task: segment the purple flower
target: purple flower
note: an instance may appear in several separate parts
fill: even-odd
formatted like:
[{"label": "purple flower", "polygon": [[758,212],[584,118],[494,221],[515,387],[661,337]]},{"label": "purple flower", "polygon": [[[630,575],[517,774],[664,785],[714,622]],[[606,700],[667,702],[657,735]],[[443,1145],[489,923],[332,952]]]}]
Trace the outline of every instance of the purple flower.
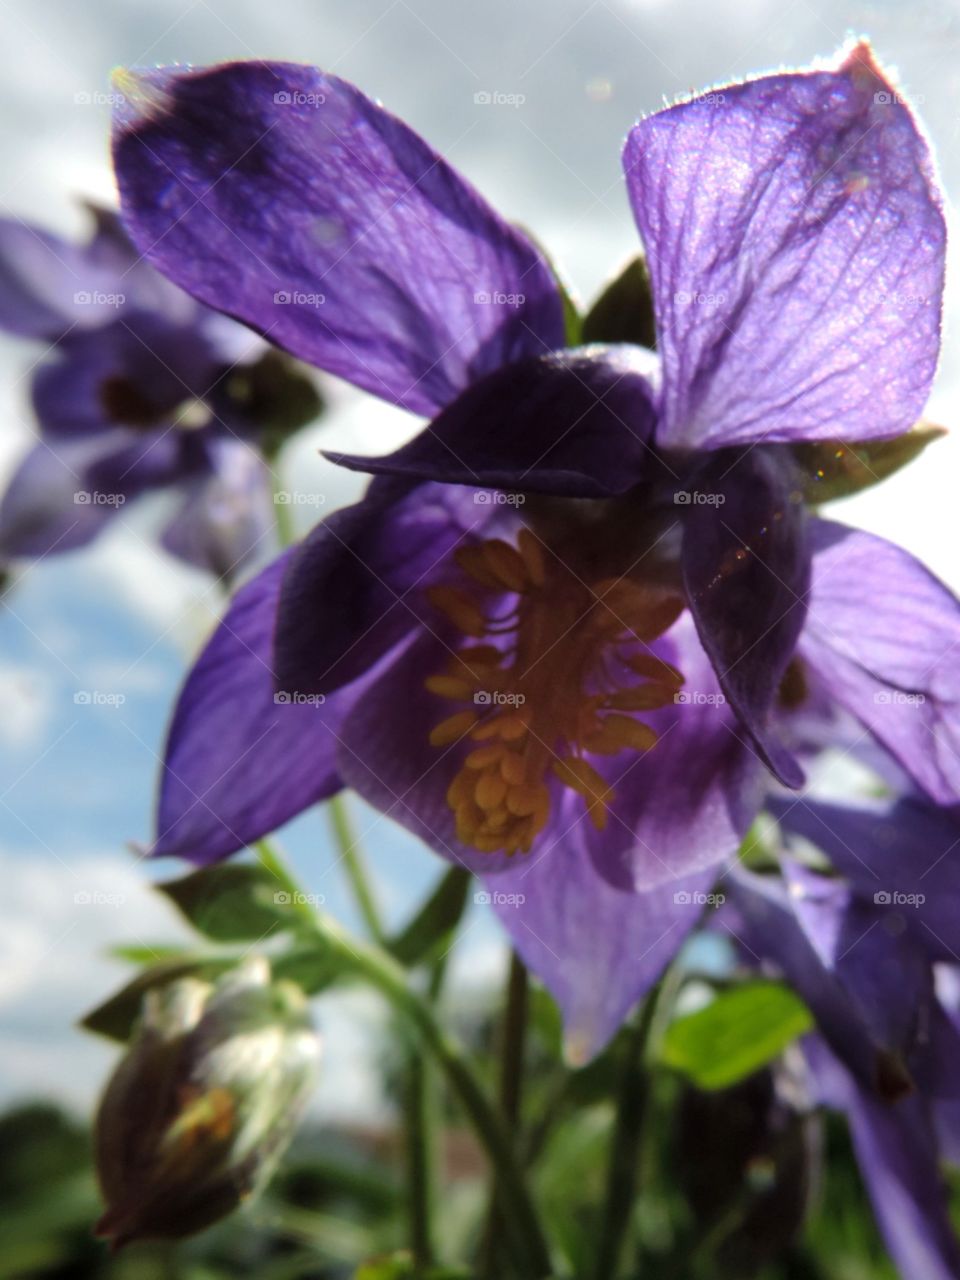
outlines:
[{"label": "purple flower", "polygon": [[184,294],[140,257],[112,214],[96,209],[96,232],[87,244],[77,246],[16,220],[0,221],[0,326],[20,336],[43,340],[49,347],[32,376],[32,397],[41,437],[16,470],[0,507],[0,555],[37,558],[85,544],[130,501],[149,490],[177,486],[184,502],[161,538],[170,551],[189,562],[228,578],[261,544],[273,525],[270,477],[254,446],[261,426],[252,413],[251,389],[265,358],[263,345],[242,328]]},{"label": "purple flower", "polygon": [[[601,1045],[698,917],[698,896],[737,847],[757,810],[768,768],[793,787],[803,776],[783,737],[811,685],[856,717],[938,801],[957,798],[953,708],[960,686],[946,655],[960,637],[958,602],[905,553],[878,539],[806,515],[794,456],[796,442],[895,437],[919,418],[937,362],[945,229],[925,143],[863,44],[833,68],[757,79],[658,113],[633,128],[625,152],[626,183],[650,262],[659,354],[626,345],[566,349],[562,300],[542,256],[416,135],[345,82],[303,66],[258,63],[125,74],[114,152],[125,217],[136,244],[180,287],[260,330],[293,353],[433,421],[393,456],[336,460],[377,475],[363,501],[323,522],[303,544],[242,590],[188,680],[171,727],[155,850],[207,861],[225,856],[346,785],[441,852],[486,876],[517,946],[562,1001],[575,1058]],[[907,689],[925,697],[922,714],[893,698]]]},{"label": "purple flower", "polygon": [[828,856],[840,878],[818,874],[790,858],[783,859],[783,879],[737,871],[725,881],[729,905],[725,921],[747,963],[778,970],[806,1001],[818,1022],[818,1033],[803,1043],[818,1099],[847,1113],[858,1160],[889,1249],[905,1276],[953,1277],[960,1272],[960,1249],[951,1226],[939,1165],[960,1162],[960,1090],[955,1075],[960,1046],[960,826],[952,815],[912,796],[856,807],[792,799],[774,803],[774,810],[791,844],[802,837]]}]

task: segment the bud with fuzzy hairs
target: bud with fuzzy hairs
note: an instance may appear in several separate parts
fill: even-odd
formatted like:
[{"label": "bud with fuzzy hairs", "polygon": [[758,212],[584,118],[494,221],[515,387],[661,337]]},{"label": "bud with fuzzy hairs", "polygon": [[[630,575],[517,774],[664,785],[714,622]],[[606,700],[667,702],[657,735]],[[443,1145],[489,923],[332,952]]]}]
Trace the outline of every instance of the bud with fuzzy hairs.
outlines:
[{"label": "bud with fuzzy hairs", "polygon": [[95,1126],[97,1171],[107,1208],[95,1229],[117,1248],[136,1239],[174,1239],[196,1233],[227,1215],[266,1183],[288,1144],[316,1078],[321,1048],[302,991],[290,982],[272,982],[268,961],[257,957],[213,983],[190,977],[148,994],[140,1029],[104,1092]]}]

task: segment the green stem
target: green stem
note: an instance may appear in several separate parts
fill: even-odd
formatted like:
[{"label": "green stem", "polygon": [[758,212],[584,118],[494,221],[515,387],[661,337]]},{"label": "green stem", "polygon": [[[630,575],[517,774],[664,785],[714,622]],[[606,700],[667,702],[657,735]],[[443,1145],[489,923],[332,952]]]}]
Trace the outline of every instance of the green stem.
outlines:
[{"label": "green stem", "polygon": [[658,991],[656,987],[649,995],[641,1013],[629,1034],[619,1085],[616,1117],[608,1169],[605,1205],[594,1272],[595,1280],[615,1280],[636,1197],[637,1175],[648,1089],[648,1074],[644,1063],[645,1052],[658,1001]]},{"label": "green stem", "polygon": [[[407,1202],[410,1230],[410,1245],[416,1265],[421,1268],[432,1266],[435,1258],[432,1227],[435,1157],[435,1130],[429,1065],[417,1050],[408,1052],[403,1094],[406,1167]],[[367,864],[355,835],[344,798],[339,794],[330,801],[329,811],[335,842],[354,896],[370,936],[381,946],[385,946],[388,937],[372,886]],[[439,978],[431,999],[439,992]],[[442,969],[438,966],[437,975],[442,975]]]},{"label": "green stem", "polygon": [[[514,1137],[515,1150],[519,1145],[517,1139],[520,1117],[529,986],[526,968],[516,952],[512,950],[508,977],[500,1047],[499,1110],[505,1127]],[[489,1280],[495,1280],[499,1274],[498,1243],[500,1238],[502,1221],[494,1184],[492,1191],[485,1241],[485,1273]]]},{"label": "green stem", "polygon": [[289,492],[282,490],[280,484],[280,478],[277,468],[277,456],[276,452],[271,458],[267,459],[271,474],[277,536],[281,548],[291,547],[297,540],[297,535],[292,515],[293,509],[289,500],[290,496]]},{"label": "green stem", "polygon": [[334,796],[330,801],[328,809],[336,845],[354,896],[369,934],[381,946],[385,944],[387,936],[372,885],[369,871],[361,848],[355,834],[343,794]]},{"label": "green stem", "polygon": [[525,1280],[538,1280],[551,1274],[550,1258],[538,1218],[514,1152],[510,1133],[491,1105],[458,1043],[443,1030],[430,1004],[411,987],[401,966],[379,948],[346,935],[335,921],[318,915],[314,919],[313,931],[330,956],[377,989],[404,1018],[436,1060],[459,1099],[485,1149],[493,1167],[498,1191],[498,1206],[503,1224]]}]

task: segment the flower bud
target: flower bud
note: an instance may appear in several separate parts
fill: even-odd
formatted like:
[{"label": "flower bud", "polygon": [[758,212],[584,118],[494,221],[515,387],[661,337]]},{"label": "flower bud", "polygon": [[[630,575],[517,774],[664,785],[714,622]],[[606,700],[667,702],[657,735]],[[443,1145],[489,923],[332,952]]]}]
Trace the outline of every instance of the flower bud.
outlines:
[{"label": "flower bud", "polygon": [[141,1026],[104,1092],[95,1125],[97,1171],[107,1208],[95,1229],[116,1247],[136,1239],[179,1238],[201,1230],[228,1214],[266,1183],[291,1138],[316,1077],[321,1048],[302,991],[290,982],[272,982],[268,961],[258,957],[214,982],[186,978],[147,994]]}]

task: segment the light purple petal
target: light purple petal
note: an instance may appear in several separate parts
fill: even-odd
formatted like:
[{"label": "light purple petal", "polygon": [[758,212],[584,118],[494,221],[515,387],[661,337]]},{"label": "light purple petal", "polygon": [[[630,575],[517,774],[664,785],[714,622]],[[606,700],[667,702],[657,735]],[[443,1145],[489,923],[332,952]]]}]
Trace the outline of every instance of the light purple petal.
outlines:
[{"label": "light purple petal", "polygon": [[419,627],[433,624],[439,615],[427,602],[426,590],[440,573],[448,570],[451,553],[466,542],[471,531],[481,532],[498,512],[491,504],[475,503],[467,491],[436,484],[412,486],[403,480],[383,479],[374,482],[361,502],[337,512],[312,531],[293,555],[283,586],[277,631],[276,662],[280,689],[328,693],[363,674],[390,649]]},{"label": "light purple petal", "polygon": [[325,699],[301,703],[277,700],[272,662],[272,639],[281,579],[289,556],[287,552],[241,589],[190,674],[180,694],[169,733],[161,783],[155,855],[177,855],[202,864],[218,860],[276,829],[308,806],[334,793],[341,787],[334,759],[342,717],[356,690]]},{"label": "light purple petal", "polygon": [[651,381],[656,364],[631,347],[596,347],[577,352],[560,352],[508,366],[469,388],[412,441],[392,454],[379,457],[327,454],[333,461],[360,471],[477,486],[583,497],[599,497],[626,492],[651,470],[654,460],[651,444],[656,418],[655,395]]},{"label": "light purple petal", "polygon": [[199,299],[252,325],[295,354],[415,412],[432,415],[475,378],[505,363],[563,345],[562,307],[552,275],[530,243],[498,217],[470,186],[413,132],[350,85],[309,67],[285,63],[238,63],[203,70],[163,69],[126,74],[115,136],[115,162],[127,226],[138,247],[165,273]]},{"label": "light purple petal", "polygon": [[33,446],[13,474],[0,504],[0,557],[36,559],[49,554],[64,552],[88,543],[119,508],[116,502],[107,503],[94,500],[85,474],[92,453],[87,445],[52,447],[42,442]]},{"label": "light purple petal", "polygon": [[863,439],[896,435],[919,419],[938,358],[945,228],[928,149],[907,106],[874,63],[868,44],[851,50],[836,70],[770,76],[724,87],[658,113],[634,126],[623,156],[630,197],[647,252],[654,292],[658,348],[664,360],[664,412],[661,445],[711,447],[758,440]]},{"label": "light purple petal", "polygon": [[771,711],[787,664],[793,655],[805,615],[810,570],[803,509],[782,452],[757,447],[736,458],[719,452],[691,479],[686,498],[682,554],[684,580],[690,606],[703,645],[712,662],[722,688],[762,758],[786,786],[799,787],[804,776],[796,761],[770,728]]},{"label": "light purple petal", "polygon": [[947,805],[960,802],[960,601],[910,554],[883,539],[832,522],[810,521],[813,568],[807,620],[799,650],[832,696],[866,726],[909,774],[936,802]]},{"label": "light purple petal", "polygon": [[716,874],[712,869],[637,893],[619,891],[599,876],[582,841],[575,802],[568,799],[563,824],[569,830],[544,849],[514,860],[507,870],[483,877],[490,903],[527,966],[545,983],[563,1013],[565,1054],[569,1064],[580,1067],[602,1051],[631,1010],[660,976],[704,911],[705,900]]},{"label": "light purple petal", "polygon": [[711,867],[716,872],[734,857],[759,807],[766,772],[728,706],[687,614],[652,648],[683,673],[686,682],[675,703],[641,717],[661,735],[659,741],[644,754],[628,754],[591,760],[616,791],[605,830],[596,832],[586,821],[583,836],[600,873],[616,887],[641,891]]},{"label": "light purple petal", "polygon": [[172,554],[227,581],[232,580],[252,558],[263,555],[271,546],[270,533],[274,526],[274,508],[269,472],[257,452],[242,442],[223,440],[212,445],[214,469],[210,475],[197,477],[191,483],[183,505],[164,531],[161,544]]}]

